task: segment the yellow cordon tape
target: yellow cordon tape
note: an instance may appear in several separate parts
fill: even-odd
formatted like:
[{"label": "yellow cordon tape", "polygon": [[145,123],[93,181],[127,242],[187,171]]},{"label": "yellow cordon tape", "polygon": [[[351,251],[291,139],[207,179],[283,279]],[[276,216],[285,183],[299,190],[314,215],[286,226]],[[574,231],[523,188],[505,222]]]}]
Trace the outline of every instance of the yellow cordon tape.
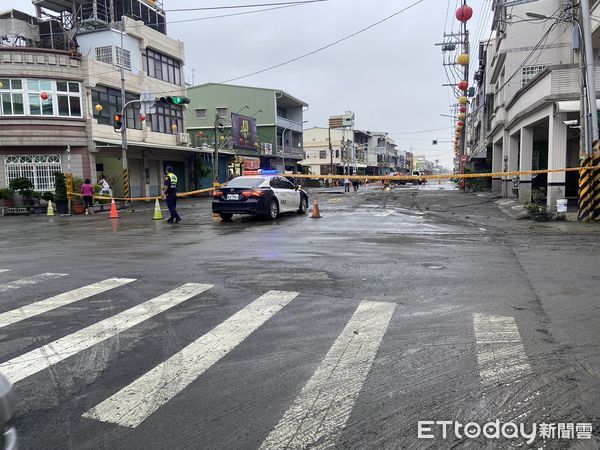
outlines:
[{"label": "yellow cordon tape", "polygon": [[[585,170],[595,170],[600,169],[600,165],[595,166],[579,167],[556,169],[504,172],[453,174],[449,173],[445,174],[416,176],[408,175],[399,176],[347,175],[321,175],[299,174],[289,174],[281,175],[289,178],[310,179],[336,179],[340,180],[347,179],[351,180],[368,181],[404,181],[438,179],[461,179],[491,177],[494,178],[506,177],[518,175],[534,175],[547,173],[570,172]],[[111,197],[94,195],[94,199],[105,200],[140,201],[151,201],[164,198],[162,196],[144,197]],[[207,188],[188,192],[178,193],[176,197],[185,197],[213,191],[216,188]],[[82,194],[71,193],[71,195],[82,197]]]},{"label": "yellow cordon tape", "polygon": [[[398,180],[403,181],[437,179],[456,179],[475,178],[490,177],[495,178],[519,175],[532,175],[548,173],[567,172],[578,171],[582,169],[581,167],[576,167],[572,168],[552,169],[524,171],[502,172],[480,173],[454,174],[449,173],[445,174],[416,176],[410,175],[395,176],[351,175],[321,175],[299,174],[285,174],[284,177],[295,178],[324,179],[372,180],[376,181],[379,180],[389,181]],[[585,170],[596,169],[600,169],[600,166],[587,166]]]}]

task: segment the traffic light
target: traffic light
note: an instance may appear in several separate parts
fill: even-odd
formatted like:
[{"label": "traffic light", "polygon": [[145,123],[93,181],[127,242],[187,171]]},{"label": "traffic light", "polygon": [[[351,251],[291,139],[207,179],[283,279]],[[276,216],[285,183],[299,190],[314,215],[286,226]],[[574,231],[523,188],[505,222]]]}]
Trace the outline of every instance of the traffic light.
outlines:
[{"label": "traffic light", "polygon": [[190,103],[190,99],[184,96],[171,96],[167,97],[162,97],[157,101],[162,104],[181,105]]},{"label": "traffic light", "polygon": [[122,116],[120,113],[116,113],[115,115],[114,113],[114,123],[113,121],[114,131],[117,132],[122,132],[123,127]]}]

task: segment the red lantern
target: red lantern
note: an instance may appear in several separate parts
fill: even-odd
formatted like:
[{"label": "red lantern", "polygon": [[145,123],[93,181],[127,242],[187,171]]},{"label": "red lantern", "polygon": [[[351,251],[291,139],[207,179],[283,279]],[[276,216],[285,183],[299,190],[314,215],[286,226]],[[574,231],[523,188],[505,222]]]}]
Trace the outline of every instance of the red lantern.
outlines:
[{"label": "red lantern", "polygon": [[464,122],[459,120],[457,123],[457,125],[462,127],[463,125],[464,127]]},{"label": "red lantern", "polygon": [[47,100],[48,98],[49,97],[47,92],[41,92],[40,94],[40,98],[43,100]]},{"label": "red lantern", "polygon": [[455,14],[458,21],[463,22],[463,23],[468,21],[472,16],[473,15],[473,11],[471,7],[465,4],[460,7],[456,10],[456,14]]},{"label": "red lantern", "polygon": [[461,106],[459,109],[460,112],[462,113],[466,113],[467,109],[467,107],[465,106]]},{"label": "red lantern", "polygon": [[458,83],[458,88],[463,91],[466,91],[468,88],[468,81],[464,80],[463,80]]},{"label": "red lantern", "polygon": [[140,119],[142,122],[145,121],[146,117],[144,114],[140,114]]},{"label": "red lantern", "polygon": [[198,137],[204,137],[204,132],[202,131],[198,131],[197,134]]}]

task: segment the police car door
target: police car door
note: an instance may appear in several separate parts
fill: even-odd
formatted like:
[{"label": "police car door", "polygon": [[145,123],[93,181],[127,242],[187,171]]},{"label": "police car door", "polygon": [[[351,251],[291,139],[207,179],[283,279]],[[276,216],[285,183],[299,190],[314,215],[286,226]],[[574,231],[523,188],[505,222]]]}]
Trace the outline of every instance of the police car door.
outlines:
[{"label": "police car door", "polygon": [[287,189],[284,189],[284,185],[280,177],[273,177],[269,184],[278,202],[279,206],[279,211],[284,212],[288,210]]},{"label": "police car door", "polygon": [[288,211],[294,211],[298,209],[300,205],[300,192],[295,189],[295,185],[286,178],[281,178],[282,186],[286,192],[287,201],[287,205]]}]

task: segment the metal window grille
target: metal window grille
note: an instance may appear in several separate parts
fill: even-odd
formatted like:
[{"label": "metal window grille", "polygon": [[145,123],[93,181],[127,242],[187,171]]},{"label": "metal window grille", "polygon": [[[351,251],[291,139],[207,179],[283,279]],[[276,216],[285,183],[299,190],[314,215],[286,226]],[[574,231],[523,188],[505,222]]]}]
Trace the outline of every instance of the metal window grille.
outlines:
[{"label": "metal window grille", "polygon": [[35,191],[54,191],[54,173],[62,170],[61,156],[56,154],[50,155],[9,155],[4,158],[5,165],[6,181],[7,186],[14,178],[25,177],[32,181]]},{"label": "metal window grille", "polygon": [[109,64],[113,64],[113,47],[111,46],[105,46],[103,47],[97,47],[96,50],[96,60],[105,63]]},{"label": "metal window grille", "polygon": [[131,70],[131,52],[128,50],[123,49],[116,47],[116,65],[120,67],[122,63],[123,64],[125,69]]},{"label": "metal window grille", "polygon": [[195,109],[196,117],[196,118],[201,119],[205,119],[207,116],[207,111],[206,109],[202,109],[198,108],[200,109]]},{"label": "metal window grille", "polygon": [[533,78],[538,74],[544,70],[546,66],[542,65],[537,65],[539,66],[527,66],[522,68],[522,72],[521,85],[522,87],[529,83],[529,81]]},{"label": "metal window grille", "polygon": [[227,117],[228,113],[228,109],[226,108],[216,108],[216,112],[219,117]]}]

